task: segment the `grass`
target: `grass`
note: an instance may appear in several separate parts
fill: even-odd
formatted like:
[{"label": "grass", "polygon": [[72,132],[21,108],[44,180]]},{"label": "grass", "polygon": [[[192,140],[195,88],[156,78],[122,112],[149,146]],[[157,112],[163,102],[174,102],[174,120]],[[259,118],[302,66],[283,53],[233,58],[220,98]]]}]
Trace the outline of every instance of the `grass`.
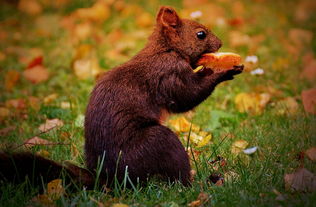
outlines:
[{"label": "grass", "polygon": [[[168,207],[185,206],[196,199],[201,191],[210,195],[210,201],[204,206],[314,206],[316,202],[316,193],[293,193],[284,189],[284,174],[290,173],[303,164],[311,172],[316,173],[315,164],[306,158],[302,160],[296,159],[299,153],[316,145],[316,117],[305,113],[300,97],[301,90],[313,87],[311,82],[297,80],[303,67],[302,56],[309,51],[316,52],[316,38],[311,39],[311,45],[302,45],[297,60],[286,48],[282,42],[293,27],[314,31],[315,14],[302,24],[295,21],[294,12],[301,1],[267,1],[263,3],[245,0],[242,3],[246,12],[240,15],[249,21],[243,26],[212,27],[212,29],[224,42],[223,52],[233,50],[244,57],[252,53],[247,46],[233,47],[229,44],[229,36],[233,29],[252,36],[263,35],[264,39],[253,53],[259,57],[259,64],[265,71],[264,76],[253,76],[248,73],[244,73],[229,83],[223,84],[216,89],[212,96],[195,109],[191,121],[205,130],[211,130],[213,137],[212,142],[201,149],[201,153],[191,165],[198,173],[191,187],[186,188],[177,183],[166,183],[154,178],[145,186],[128,189],[121,187],[114,188],[110,193],[97,189],[90,191],[83,189],[75,191],[64,185],[67,193],[54,203],[57,206],[98,206],[98,201],[107,206],[120,202],[133,206],[155,206]],[[70,160],[84,167],[83,148],[84,143],[83,130],[75,122],[79,115],[84,114],[90,92],[94,84],[94,77],[81,80],[76,77],[71,67],[75,51],[79,44],[89,44],[93,46],[100,66],[105,70],[114,67],[137,53],[145,45],[146,37],[128,39],[122,38],[122,42],[133,45],[124,51],[121,59],[110,58],[105,54],[113,47],[106,43],[100,44],[91,36],[74,42],[70,32],[55,23],[44,29],[49,31],[49,36],[39,35],[37,19],[51,15],[59,17],[66,16],[81,7],[89,7],[94,3],[78,0],[58,9],[47,6],[42,14],[36,17],[31,17],[18,11],[14,6],[7,4],[1,6],[0,25],[9,36],[1,42],[0,48],[5,57],[0,63],[1,74],[0,79],[1,89],[5,82],[5,75],[10,68],[22,73],[26,65],[21,60],[22,55],[28,56],[32,48],[41,48],[44,58],[44,65],[50,70],[50,77],[48,81],[38,84],[32,84],[22,77],[11,91],[2,90],[0,98],[0,106],[4,108],[7,100],[34,96],[39,98],[40,110],[35,110],[29,107],[21,110],[10,108],[10,117],[0,118],[0,129],[15,125],[15,130],[0,137],[2,147],[22,144],[24,140],[37,134],[39,125],[49,118],[59,118],[65,122],[62,128],[46,133],[40,136],[51,141],[67,143],[66,145],[46,146],[34,146],[33,151],[45,150],[49,152],[49,158],[58,161]],[[234,99],[238,93],[255,91],[259,87],[272,87],[282,92],[282,97],[295,97],[299,105],[299,109],[294,115],[278,114],[272,103],[266,106],[263,113],[259,115],[238,112],[234,103]],[[39,189],[26,183],[18,186],[2,183],[0,187],[0,206],[27,206],[32,198],[39,194]],[[150,28],[135,27],[135,15],[123,16],[114,10],[110,18],[102,24],[92,24],[96,29],[97,34],[108,34],[119,28],[127,36],[138,30],[148,35]],[[252,155],[235,155],[231,153],[231,144],[238,139],[246,140],[250,146],[259,146],[258,151]],[[181,9],[181,2],[136,1],[140,5],[144,5],[145,10],[154,15],[159,4],[169,4]],[[216,186],[209,183],[209,176],[214,172],[219,173],[231,172],[234,176],[221,186]],[[214,160],[218,156],[225,157],[227,165],[215,171],[208,161]],[[222,6],[228,17],[234,17],[232,6],[224,1],[218,1],[218,5]],[[215,128],[213,118],[216,111],[225,112],[226,116],[220,119]],[[44,97],[54,93],[59,96],[48,104],[43,103]],[[71,107],[66,109],[59,107],[62,101],[70,102]],[[276,200],[276,190],[285,196],[285,200]],[[179,134],[185,146],[188,135]],[[273,97],[272,102],[277,103],[281,98]],[[76,149],[80,152],[74,157]]]}]

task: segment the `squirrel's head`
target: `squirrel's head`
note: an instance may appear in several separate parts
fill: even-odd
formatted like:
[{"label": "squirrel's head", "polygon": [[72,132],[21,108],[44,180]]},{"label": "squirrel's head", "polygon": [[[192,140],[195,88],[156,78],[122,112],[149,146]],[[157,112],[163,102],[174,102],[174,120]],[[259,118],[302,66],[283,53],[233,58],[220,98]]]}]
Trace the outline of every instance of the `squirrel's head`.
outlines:
[{"label": "squirrel's head", "polygon": [[204,53],[216,52],[220,48],[222,44],[221,40],[217,37],[203,25],[191,20],[185,19],[181,19],[173,8],[164,6],[162,6],[159,11],[156,20],[157,21],[156,26],[159,31],[159,35],[162,35],[163,41],[167,44],[164,46],[169,48],[168,49],[174,50],[186,58],[192,66],[198,59]]}]

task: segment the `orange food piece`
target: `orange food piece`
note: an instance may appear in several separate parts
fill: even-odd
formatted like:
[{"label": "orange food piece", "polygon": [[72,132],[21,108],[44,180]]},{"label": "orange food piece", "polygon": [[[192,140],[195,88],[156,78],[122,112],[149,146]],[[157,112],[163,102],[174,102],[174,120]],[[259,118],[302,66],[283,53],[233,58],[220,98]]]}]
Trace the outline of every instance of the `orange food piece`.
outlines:
[{"label": "orange food piece", "polygon": [[216,53],[207,53],[202,55],[198,62],[198,65],[202,65],[205,67],[210,68],[214,70],[225,70],[232,69],[234,65],[235,66],[240,65],[241,61],[241,56],[237,54],[228,52],[220,52]]}]

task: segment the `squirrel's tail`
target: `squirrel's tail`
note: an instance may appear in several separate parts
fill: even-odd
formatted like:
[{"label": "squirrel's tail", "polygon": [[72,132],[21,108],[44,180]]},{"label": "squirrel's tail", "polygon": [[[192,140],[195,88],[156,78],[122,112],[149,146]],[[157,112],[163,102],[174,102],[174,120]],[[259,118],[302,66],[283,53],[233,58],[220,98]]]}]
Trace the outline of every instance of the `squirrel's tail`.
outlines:
[{"label": "squirrel's tail", "polygon": [[28,152],[8,153],[4,152],[0,152],[0,180],[17,184],[22,183],[27,179],[34,185],[40,185],[44,182],[45,184],[55,179],[59,178],[63,175],[67,182],[73,182],[80,185],[83,185],[89,188],[92,188],[94,184],[94,175],[87,170],[79,167],[72,164],[63,165],[35,154]]}]

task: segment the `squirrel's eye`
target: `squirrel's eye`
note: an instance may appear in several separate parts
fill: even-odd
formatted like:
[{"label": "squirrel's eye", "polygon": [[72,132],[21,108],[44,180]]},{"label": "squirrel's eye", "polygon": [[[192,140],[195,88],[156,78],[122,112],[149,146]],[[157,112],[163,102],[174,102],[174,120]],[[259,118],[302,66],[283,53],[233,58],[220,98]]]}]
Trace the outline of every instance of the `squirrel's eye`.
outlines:
[{"label": "squirrel's eye", "polygon": [[197,37],[200,39],[205,39],[206,35],[207,34],[203,31],[200,31],[196,33]]}]

